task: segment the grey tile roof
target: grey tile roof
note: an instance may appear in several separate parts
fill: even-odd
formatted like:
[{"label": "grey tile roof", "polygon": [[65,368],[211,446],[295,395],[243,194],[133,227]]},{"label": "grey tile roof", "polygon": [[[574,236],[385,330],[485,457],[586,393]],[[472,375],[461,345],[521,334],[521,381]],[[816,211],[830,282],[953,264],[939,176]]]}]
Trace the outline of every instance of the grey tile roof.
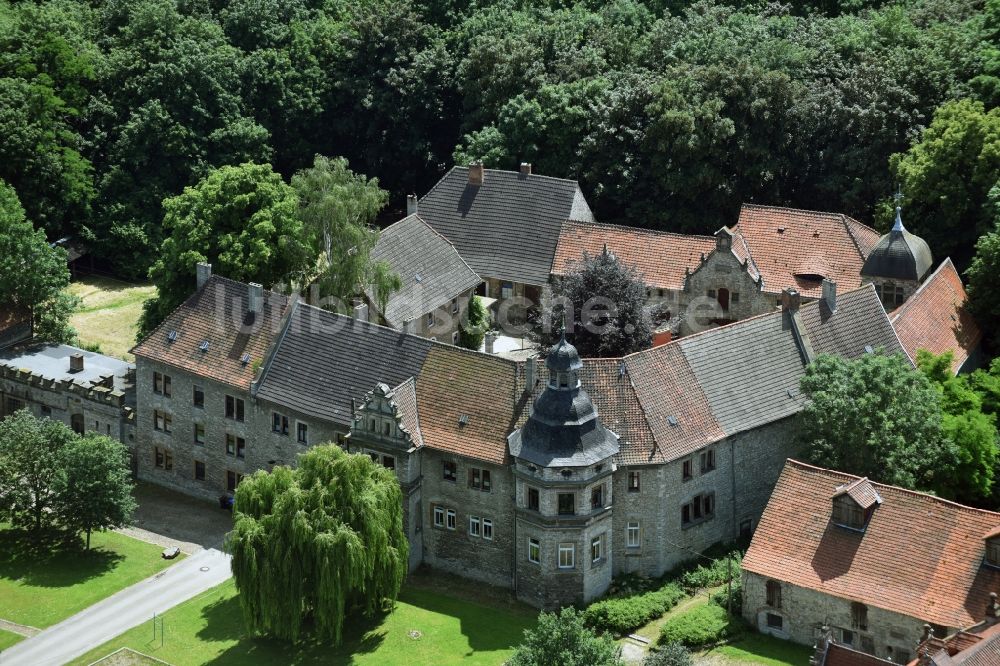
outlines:
[{"label": "grey tile roof", "polygon": [[[450,242],[416,215],[411,215],[384,229],[371,255],[372,259],[387,262],[401,278],[402,288],[391,295],[383,316],[395,328],[449,303],[452,299],[477,286],[482,280],[469,266]],[[369,301],[376,303],[373,292],[368,290]]]},{"label": "grey tile roof", "polygon": [[[43,343],[29,343],[0,352],[0,366],[6,366],[15,370],[26,370],[48,379],[73,382],[86,386],[93,385],[108,376],[112,376],[114,388],[121,390],[125,387],[127,373],[136,366],[119,359],[67,345]],[[81,354],[84,359],[84,370],[74,373],[69,371],[70,357],[74,354]]]},{"label": "grey tile roof", "polygon": [[473,270],[481,276],[537,285],[545,284],[548,280],[563,220],[593,221],[593,215],[576,181],[486,168],[483,185],[469,185],[467,167],[454,167],[418,203],[419,216],[450,241]]},{"label": "grey tile roof", "polygon": [[719,425],[728,436],[797,414],[806,400],[799,389],[799,382],[804,373],[804,361],[793,333],[788,314],[776,311],[681,339],[677,342],[706,398]]},{"label": "grey tile roof", "polygon": [[396,387],[408,378],[418,375],[432,341],[299,303],[295,307],[287,327],[280,336],[257,388],[257,398],[292,407],[299,412],[348,427],[351,422],[351,399],[357,400],[359,405],[366,394],[380,381]]},{"label": "grey tile roof", "polygon": [[831,353],[853,360],[865,354],[869,346],[872,350],[881,349],[887,354],[906,354],[888,317],[872,285],[868,284],[863,287],[837,295],[837,310],[834,314],[822,300],[803,305],[800,312],[815,354]]}]

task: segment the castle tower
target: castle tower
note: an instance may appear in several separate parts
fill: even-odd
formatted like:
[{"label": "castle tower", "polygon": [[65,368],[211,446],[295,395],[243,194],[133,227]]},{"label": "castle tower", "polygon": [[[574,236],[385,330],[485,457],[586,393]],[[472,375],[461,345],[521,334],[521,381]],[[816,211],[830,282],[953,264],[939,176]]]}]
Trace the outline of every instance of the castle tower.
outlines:
[{"label": "castle tower", "polygon": [[518,598],[533,605],[551,607],[589,601],[605,592],[612,579],[612,489],[613,457],[619,452],[618,435],[604,427],[590,398],[581,386],[580,376],[583,364],[575,348],[563,337],[551,350],[546,360],[549,378],[526,423],[508,437],[516,486],[516,586]]},{"label": "castle tower", "polygon": [[873,283],[887,312],[898,307],[915,292],[932,268],[933,258],[928,244],[921,238],[907,231],[901,219],[901,208],[897,205],[895,223],[890,232],[882,236],[865,261],[861,272],[863,284]]}]

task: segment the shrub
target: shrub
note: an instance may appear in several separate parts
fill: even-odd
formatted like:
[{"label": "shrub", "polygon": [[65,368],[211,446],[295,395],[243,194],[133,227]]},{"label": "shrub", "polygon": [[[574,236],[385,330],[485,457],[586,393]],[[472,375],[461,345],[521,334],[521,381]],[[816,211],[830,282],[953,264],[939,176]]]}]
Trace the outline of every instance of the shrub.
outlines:
[{"label": "shrub", "polygon": [[[732,608],[731,610],[733,615],[740,615],[742,607],[742,586],[740,578],[736,578],[733,582],[732,589]],[[717,591],[711,595],[711,601],[723,608],[727,608],[727,588],[723,587],[722,589]]]},{"label": "shrub", "polygon": [[[681,574],[679,580],[682,587],[687,590],[693,590],[716,586],[724,583],[728,580],[730,573],[728,556],[723,556],[706,565],[699,564]],[[740,579],[742,555],[739,551],[733,551],[730,555],[733,560],[731,573],[734,581]]]},{"label": "shrub", "polygon": [[676,605],[686,594],[677,584],[669,583],[658,589],[638,595],[605,599],[592,604],[583,612],[587,625],[601,632],[610,632],[616,635],[624,635],[661,616]]},{"label": "shrub", "polygon": [[725,609],[713,603],[708,603],[669,619],[661,629],[660,644],[667,644],[677,642],[691,648],[698,648],[714,644],[733,637],[741,633],[742,627],[727,614]]},{"label": "shrub", "polygon": [[689,651],[685,646],[679,643],[669,643],[659,648],[653,648],[643,661],[643,666],[692,666],[693,660]]},{"label": "shrub", "polygon": [[525,630],[525,636],[506,666],[548,666],[554,664],[565,666],[621,666],[620,649],[609,635],[599,636],[584,626],[582,615],[570,606],[562,609],[559,614],[541,612],[536,629]]}]

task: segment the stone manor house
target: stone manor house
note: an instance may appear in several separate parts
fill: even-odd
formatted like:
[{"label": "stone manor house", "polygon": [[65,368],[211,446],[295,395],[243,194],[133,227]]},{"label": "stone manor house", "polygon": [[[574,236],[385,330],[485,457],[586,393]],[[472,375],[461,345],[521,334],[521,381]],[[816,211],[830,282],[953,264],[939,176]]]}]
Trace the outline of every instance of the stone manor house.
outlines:
[{"label": "stone manor house", "polygon": [[233,491],[245,474],[295,462],[297,454],[316,444],[330,442],[368,455],[396,472],[403,490],[405,528],[411,543],[411,569],[422,564],[513,590],[518,598],[542,608],[592,599],[605,592],[613,575],[630,571],[656,577],[694,552],[754,531],[786,459],[796,453],[793,421],[805,402],[798,385],[807,365],[817,354],[832,353],[853,359],[867,353],[906,353],[872,284],[839,294],[831,283],[818,300],[806,304],[794,290],[786,291],[779,309],[618,359],[581,359],[571,345],[562,341],[542,360],[515,361],[471,351],[310,306],[296,299],[215,276],[202,264],[197,291],[135,348],[137,387],[136,450],[139,478],[210,499]]}]

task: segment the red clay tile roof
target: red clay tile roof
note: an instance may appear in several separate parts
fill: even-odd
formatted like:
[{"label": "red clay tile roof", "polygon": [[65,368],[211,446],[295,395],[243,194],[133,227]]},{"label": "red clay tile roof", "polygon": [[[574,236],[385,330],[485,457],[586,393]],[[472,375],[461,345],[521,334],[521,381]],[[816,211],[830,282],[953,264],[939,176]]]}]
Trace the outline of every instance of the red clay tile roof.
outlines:
[{"label": "red clay tile roof", "polygon": [[685,268],[695,269],[699,265],[701,254],[707,255],[716,248],[715,237],[668,233],[606,224],[566,221],[562,226],[553,261],[551,272],[556,275],[565,275],[573,272],[585,253],[592,256],[601,252],[605,244],[624,264],[634,266],[642,275],[648,287],[678,290],[684,289]]},{"label": "red clay tile roof", "polygon": [[944,639],[933,637],[921,643],[917,650],[918,658],[911,661],[911,666],[917,666],[919,662],[919,655],[928,654],[931,658],[930,666],[997,666],[1000,662],[1000,623],[987,627],[982,625],[958,632]]},{"label": "red clay tile roof", "polygon": [[[428,447],[503,465],[507,459],[506,437],[513,429],[516,418],[515,373],[517,368],[513,362],[496,357],[439,344],[429,349],[416,382],[416,392],[420,429],[424,444]],[[468,417],[467,423],[461,426],[459,419],[464,415]]]},{"label": "red clay tile roof", "polygon": [[684,456],[725,437],[725,433],[714,417],[708,401],[679,345],[674,343],[626,357],[626,366],[640,404],[658,445],[655,449],[636,451],[634,455],[624,456],[626,464],[670,461]]},{"label": "red clay tile roof", "polygon": [[892,662],[853,649],[846,646],[834,643],[829,643],[825,658],[821,666],[890,666]]},{"label": "red clay tile roof", "polygon": [[[152,360],[248,391],[258,365],[263,362],[273,340],[279,331],[283,316],[292,303],[286,296],[265,290],[262,315],[248,315],[248,286],[214,275],[206,285],[170,314],[164,322],[131,350],[136,356]],[[178,332],[175,342],[168,341],[168,335],[172,331]],[[210,344],[207,351],[200,351],[200,345],[206,341]],[[241,360],[244,354],[250,355],[246,364]]]},{"label": "red clay tile roof", "polygon": [[881,501],[880,497],[870,481],[866,478],[861,478],[848,483],[842,487],[838,488],[832,497],[837,497],[846,494],[862,508],[867,509]]},{"label": "red clay tile roof", "polygon": [[960,277],[949,257],[941,265],[902,306],[892,313],[892,322],[907,353],[915,360],[917,349],[925,349],[935,354],[941,354],[947,351],[953,352],[952,371],[957,372],[979,345],[982,338],[982,331],[965,306],[967,296]]},{"label": "red clay tile roof", "polygon": [[985,542],[982,535],[1000,524],[1000,513],[971,508],[928,495],[881,484],[871,484],[884,501],[874,511],[863,534],[839,527],[831,523],[832,497],[838,486],[859,478],[789,460],[780,476],[742,565],[746,571],[840,598],[860,602],[946,627],[966,627],[983,619],[990,592],[1000,589],[1000,570],[984,567]]},{"label": "red clay tile roof", "polygon": [[[752,263],[764,278],[764,291],[778,294],[786,287],[796,287],[806,297],[820,297],[822,292],[821,282],[807,276],[818,275],[834,280],[841,288],[851,289],[861,284],[861,270],[865,259],[880,237],[876,231],[844,215],[767,206],[744,204],[737,224],[733,230],[747,246]],[[740,244],[734,242],[734,251],[742,259]]]}]

